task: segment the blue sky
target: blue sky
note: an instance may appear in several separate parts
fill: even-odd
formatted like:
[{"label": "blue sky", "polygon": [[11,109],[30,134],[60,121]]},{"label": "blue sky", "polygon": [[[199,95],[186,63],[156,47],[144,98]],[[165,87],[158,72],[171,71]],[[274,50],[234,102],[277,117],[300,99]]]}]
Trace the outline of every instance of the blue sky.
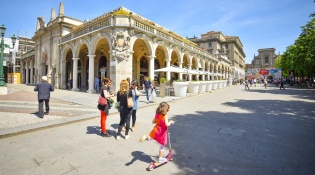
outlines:
[{"label": "blue sky", "polygon": [[4,24],[7,28],[5,38],[18,33],[21,36],[33,37],[36,27],[37,17],[44,16],[46,24],[50,18],[51,9],[55,8],[56,14],[58,14],[60,1],[64,3],[65,11],[65,15],[71,17],[81,20],[91,19],[122,6],[184,37],[191,37],[196,36],[200,38],[202,34],[212,31],[221,31],[224,35],[239,36],[243,45],[246,56],[246,63],[250,63],[254,55],[258,55],[257,50],[263,48],[276,48],[276,53],[283,53],[289,45],[293,44],[301,32],[301,26],[305,25],[311,18],[308,16],[315,11],[315,5],[314,0],[170,0],[151,1],[147,0],[65,0],[61,1],[55,0],[27,0],[23,1],[17,0],[6,0],[1,3],[0,25]]}]

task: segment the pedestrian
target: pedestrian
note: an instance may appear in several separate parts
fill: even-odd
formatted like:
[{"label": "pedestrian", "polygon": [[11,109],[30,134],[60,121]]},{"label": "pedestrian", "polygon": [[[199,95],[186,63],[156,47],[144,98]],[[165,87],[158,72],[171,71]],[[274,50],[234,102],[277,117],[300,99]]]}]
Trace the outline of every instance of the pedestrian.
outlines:
[{"label": "pedestrian", "polygon": [[70,87],[70,91],[73,87],[73,81],[71,77],[69,80]]},{"label": "pedestrian", "polygon": [[280,90],[283,88],[285,91],[284,84],[284,80],[279,80],[281,81],[280,84]]},{"label": "pedestrian", "polygon": [[[50,110],[49,106],[50,92],[53,91],[54,91],[54,87],[49,83],[47,81],[47,76],[42,76],[42,82],[36,85],[36,87],[34,89],[35,93],[37,90],[38,94],[38,111],[39,109],[38,113],[40,118],[44,118],[44,114],[48,116]],[[45,102],[45,110],[46,112],[44,113],[43,108],[43,102]]]},{"label": "pedestrian", "polygon": [[139,141],[142,142],[145,140],[149,141],[149,140],[153,139],[157,141],[160,145],[159,152],[159,158],[158,162],[162,162],[166,161],[166,158],[163,157],[163,154],[164,148],[167,143],[167,136],[168,138],[167,131],[168,127],[172,124],[174,124],[174,121],[170,120],[169,122],[167,115],[167,111],[168,112],[170,108],[169,104],[165,102],[161,102],[156,110],[156,114],[152,122],[152,124],[156,124],[155,125],[153,129],[150,133],[149,135],[145,135],[140,138]]},{"label": "pedestrian", "polygon": [[151,93],[152,85],[150,81],[149,81],[147,76],[144,77],[143,85],[141,86],[143,86],[143,90],[145,90],[147,101],[147,103],[151,102],[149,100],[150,98],[149,97]]},{"label": "pedestrian", "polygon": [[140,93],[139,94],[138,88],[138,84],[136,80],[134,80],[131,82],[132,90],[132,97],[134,104],[134,106],[132,108],[132,130],[134,133],[135,129],[136,118],[136,114],[138,107],[138,101]]},{"label": "pedestrian", "polygon": [[254,77],[254,87],[256,87],[257,81]]},{"label": "pedestrian", "polygon": [[264,79],[264,85],[265,89],[267,89],[267,85],[268,83],[266,79]]},{"label": "pedestrian", "polygon": [[125,138],[126,140],[129,139],[129,135],[130,123],[130,119],[132,112],[132,107],[128,107],[128,97],[132,97],[132,91],[129,87],[129,84],[127,80],[122,80],[120,84],[120,88],[118,92],[117,93],[117,102],[120,102],[120,111],[119,109],[120,115],[120,120],[118,128],[118,131],[116,136],[116,140],[118,140],[122,137],[121,133],[123,125],[126,123]]},{"label": "pedestrian", "polygon": [[101,119],[100,117],[101,132],[101,136],[104,137],[111,137],[111,134],[107,131],[106,126],[106,122],[108,114],[109,115],[110,103],[108,99],[111,97],[115,96],[114,95],[112,92],[110,95],[109,90],[109,88],[111,83],[110,79],[106,78],[105,77],[102,81],[103,85],[101,89],[101,91],[100,95],[105,98],[107,99],[107,104],[104,106],[99,104],[98,107],[98,108],[100,111]]},{"label": "pedestrian", "polygon": [[126,80],[128,81],[128,83],[130,88],[131,88],[130,79],[128,76]]},{"label": "pedestrian", "polygon": [[97,93],[99,90],[99,81],[98,77],[95,77],[94,82],[94,87]]},{"label": "pedestrian", "polygon": [[245,85],[244,83],[245,87],[245,91],[247,88],[249,91],[249,84],[248,80],[245,80]]}]

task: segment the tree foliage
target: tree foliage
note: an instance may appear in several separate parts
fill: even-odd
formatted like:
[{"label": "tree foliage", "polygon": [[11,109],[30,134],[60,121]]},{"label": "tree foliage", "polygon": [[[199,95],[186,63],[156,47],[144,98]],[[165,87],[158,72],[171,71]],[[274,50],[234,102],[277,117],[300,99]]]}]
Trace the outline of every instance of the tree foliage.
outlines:
[{"label": "tree foliage", "polygon": [[309,76],[313,77],[315,73],[315,17],[313,17],[306,25],[301,27],[302,31],[298,38],[295,40],[294,44],[287,47],[285,52],[277,58],[276,64],[276,68],[277,67],[283,68],[282,69],[284,76],[287,76],[290,70],[294,70],[295,74],[297,74],[302,77],[306,76],[310,77]]}]

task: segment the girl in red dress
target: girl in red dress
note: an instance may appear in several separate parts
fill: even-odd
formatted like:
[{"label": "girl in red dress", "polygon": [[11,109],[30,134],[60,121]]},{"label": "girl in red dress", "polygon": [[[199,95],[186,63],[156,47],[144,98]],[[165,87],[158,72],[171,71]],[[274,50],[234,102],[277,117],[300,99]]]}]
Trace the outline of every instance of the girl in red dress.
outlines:
[{"label": "girl in red dress", "polygon": [[141,142],[145,140],[149,140],[153,139],[160,143],[159,156],[159,162],[163,162],[166,161],[166,158],[163,158],[163,154],[164,148],[167,143],[167,128],[172,124],[174,124],[174,121],[169,121],[167,115],[166,115],[170,108],[169,104],[165,102],[161,102],[156,110],[156,114],[155,117],[152,122],[155,125],[153,129],[150,133],[149,135],[145,135],[142,137],[141,137],[139,141]]}]

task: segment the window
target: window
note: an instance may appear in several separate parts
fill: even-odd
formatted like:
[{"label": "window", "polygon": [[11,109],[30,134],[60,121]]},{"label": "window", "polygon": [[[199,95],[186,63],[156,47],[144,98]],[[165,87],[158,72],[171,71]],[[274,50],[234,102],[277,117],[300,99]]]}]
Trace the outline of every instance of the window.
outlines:
[{"label": "window", "polygon": [[208,47],[212,48],[212,43],[208,43]]},{"label": "window", "polygon": [[269,57],[265,57],[265,64],[268,64],[269,62]]}]

